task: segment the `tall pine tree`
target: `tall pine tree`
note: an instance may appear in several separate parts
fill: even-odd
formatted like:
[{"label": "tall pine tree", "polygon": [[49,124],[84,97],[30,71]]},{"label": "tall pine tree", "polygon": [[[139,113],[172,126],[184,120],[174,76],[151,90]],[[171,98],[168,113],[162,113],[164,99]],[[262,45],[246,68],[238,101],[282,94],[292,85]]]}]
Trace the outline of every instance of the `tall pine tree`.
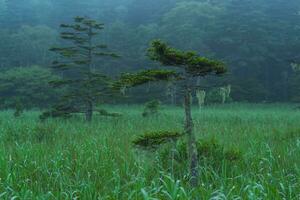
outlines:
[{"label": "tall pine tree", "polygon": [[55,106],[51,112],[45,113],[44,117],[48,115],[57,116],[68,116],[74,113],[85,113],[87,122],[92,120],[95,104],[99,99],[108,92],[111,79],[104,74],[100,72],[94,67],[96,63],[97,58],[105,56],[112,57],[117,57],[116,54],[104,51],[107,47],[102,44],[95,44],[95,38],[104,27],[104,25],[87,17],[74,17],[74,24],[61,24],[62,31],[61,32],[61,38],[66,41],[69,41],[63,46],[50,49],[52,51],[58,54],[59,59],[53,62],[53,69],[62,75],[62,79],[50,82],[55,87],[63,87],[65,90],[65,94],[61,97],[61,101]]}]

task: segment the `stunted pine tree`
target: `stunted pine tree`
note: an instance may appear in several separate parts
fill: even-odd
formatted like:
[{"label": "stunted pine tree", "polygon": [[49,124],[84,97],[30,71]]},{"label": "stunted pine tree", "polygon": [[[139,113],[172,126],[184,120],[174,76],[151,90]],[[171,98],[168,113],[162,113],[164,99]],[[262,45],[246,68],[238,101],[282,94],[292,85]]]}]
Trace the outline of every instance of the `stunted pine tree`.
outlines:
[{"label": "stunted pine tree", "polygon": [[161,41],[157,40],[152,43],[151,49],[150,47],[149,51],[149,55],[150,59],[158,62],[164,66],[172,66],[178,68],[178,75],[183,82],[184,88],[184,99],[185,121],[185,133],[187,137],[188,149],[188,153],[190,161],[190,167],[191,185],[195,187],[198,183],[198,178],[199,174],[198,169],[198,159],[195,134],[193,130],[193,123],[191,110],[191,98],[193,86],[192,84],[193,82],[192,80],[194,77],[205,76],[213,73],[219,75],[225,73],[226,69],[223,63],[214,60],[210,60],[206,58],[198,56],[195,52],[190,51],[184,52],[168,46],[167,44]]},{"label": "stunted pine tree", "polygon": [[55,87],[63,87],[65,92],[60,101],[53,109],[52,111],[44,114],[45,118],[47,115],[56,116],[68,116],[73,113],[85,113],[86,120],[91,122],[96,101],[103,96],[107,92],[110,81],[109,77],[99,71],[95,66],[99,57],[107,56],[110,57],[117,57],[116,54],[105,51],[107,45],[97,44],[95,40],[96,38],[104,27],[104,25],[87,17],[74,17],[74,24],[62,24],[60,26],[62,30],[60,35],[62,40],[66,41],[62,47],[57,47],[50,49],[52,51],[58,54],[58,60],[54,61],[52,68],[62,76],[61,80],[52,81],[51,84]]},{"label": "stunted pine tree", "polygon": [[149,58],[160,63],[162,65],[168,67],[176,67],[176,70],[150,70],[139,72],[136,74],[126,74],[121,78],[121,82],[126,85],[130,85],[132,86],[151,81],[166,80],[171,78],[176,80],[182,82],[184,94],[183,93],[185,116],[185,120],[184,133],[187,138],[187,143],[190,167],[190,182],[193,187],[198,185],[199,178],[198,159],[195,134],[193,130],[193,124],[191,102],[192,89],[195,87],[193,79],[196,77],[202,77],[211,74],[220,75],[226,72],[226,68],[222,62],[217,61],[198,56],[195,52],[189,51],[185,52],[171,47],[159,40],[152,41],[152,44],[148,51]]}]

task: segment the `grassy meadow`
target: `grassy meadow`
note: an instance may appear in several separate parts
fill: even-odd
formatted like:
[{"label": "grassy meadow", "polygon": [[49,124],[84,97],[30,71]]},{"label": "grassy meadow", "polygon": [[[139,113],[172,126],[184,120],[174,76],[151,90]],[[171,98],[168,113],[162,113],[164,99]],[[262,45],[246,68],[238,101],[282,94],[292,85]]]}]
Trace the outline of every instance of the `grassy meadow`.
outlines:
[{"label": "grassy meadow", "polygon": [[214,139],[225,149],[235,149],[242,156],[236,161],[222,160],[222,156],[216,158],[217,164],[205,160],[200,160],[200,185],[195,189],[190,188],[186,177],[187,167],[177,168],[177,174],[161,166],[160,154],[156,152],[146,152],[132,148],[131,142],[136,136],[146,132],[167,130],[176,131],[183,131],[183,109],[179,107],[163,107],[159,115],[145,118],[141,116],[143,106],[106,106],[108,110],[123,113],[121,118],[109,118],[97,116],[90,125],[78,116],[68,120],[51,120],[41,123],[38,119],[39,111],[28,111],[18,118],[13,118],[13,111],[1,111],[0,116],[0,199],[84,199],[123,200],[127,199],[138,200],[152,200],[221,199],[300,199],[300,111],[295,109],[295,105],[269,105],[234,104],[230,105],[207,107],[200,111],[195,106],[193,113],[196,134],[199,139],[207,141]]}]

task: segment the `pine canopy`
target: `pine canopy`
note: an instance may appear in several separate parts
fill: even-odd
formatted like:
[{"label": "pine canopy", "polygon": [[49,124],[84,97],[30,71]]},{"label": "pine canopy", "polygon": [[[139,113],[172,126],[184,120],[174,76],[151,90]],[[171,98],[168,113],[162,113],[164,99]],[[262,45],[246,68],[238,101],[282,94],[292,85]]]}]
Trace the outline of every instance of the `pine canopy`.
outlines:
[{"label": "pine canopy", "polygon": [[211,60],[207,58],[198,56],[196,52],[190,51],[184,52],[168,46],[167,44],[159,40],[156,40],[152,42],[151,46],[148,51],[148,56],[154,61],[159,61],[162,65],[167,66],[173,66],[177,67],[184,68],[187,73],[191,76],[205,76],[212,73],[219,75],[225,73],[226,69],[224,63],[219,61]]},{"label": "pine canopy", "polygon": [[175,78],[179,78],[179,77],[176,71],[170,70],[153,69],[149,70],[146,70],[135,73],[123,73],[118,81],[115,82],[114,85],[115,88],[124,87],[133,87],[144,84],[150,82],[161,81],[165,81],[170,80]]}]

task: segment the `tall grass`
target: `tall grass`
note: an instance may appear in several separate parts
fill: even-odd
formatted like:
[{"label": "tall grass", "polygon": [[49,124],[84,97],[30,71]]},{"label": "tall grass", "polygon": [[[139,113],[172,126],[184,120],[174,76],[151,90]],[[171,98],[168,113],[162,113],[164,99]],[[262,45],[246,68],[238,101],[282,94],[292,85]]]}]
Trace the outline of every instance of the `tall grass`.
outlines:
[{"label": "tall grass", "polygon": [[246,105],[238,104],[234,105],[207,107],[200,111],[194,107],[195,131],[200,139],[215,138],[226,148],[237,148],[243,153],[243,160],[232,163],[224,161],[216,168],[204,162],[200,163],[201,171],[201,183],[197,189],[190,188],[186,180],[186,170],[182,168],[182,176],[178,177],[164,170],[158,163],[159,157],[156,153],[149,155],[132,148],[131,141],[135,136],[148,131],[163,130],[171,130],[182,131],[183,113],[182,108],[165,107],[159,116],[146,118],[141,117],[142,107],[136,106],[109,106],[110,110],[120,112],[124,114],[122,118],[105,118],[97,115],[91,124],[87,124],[79,117],[68,120],[50,120],[43,123],[39,122],[38,117],[39,112],[27,112],[19,118],[14,118],[12,111],[3,111],[0,115],[0,199],[121,199],[151,200],[156,199],[171,200],[206,199],[300,199],[300,112],[295,110],[289,105]]}]

